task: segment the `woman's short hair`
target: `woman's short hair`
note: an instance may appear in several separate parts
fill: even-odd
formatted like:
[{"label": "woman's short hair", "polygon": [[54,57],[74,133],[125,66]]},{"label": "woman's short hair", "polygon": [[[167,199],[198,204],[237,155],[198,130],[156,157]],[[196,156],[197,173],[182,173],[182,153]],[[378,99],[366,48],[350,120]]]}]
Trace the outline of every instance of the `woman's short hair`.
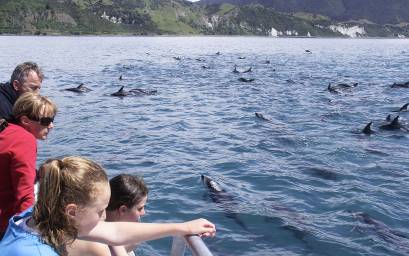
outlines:
[{"label": "woman's short hair", "polygon": [[12,113],[14,118],[19,123],[22,116],[26,116],[31,119],[36,120],[40,118],[44,111],[51,116],[55,116],[56,112],[57,112],[57,108],[56,104],[47,97],[31,92],[26,92],[21,95],[14,104]]},{"label": "woman's short hair", "polygon": [[125,174],[121,174],[114,177],[110,180],[111,194],[110,200],[109,204],[107,208],[108,211],[113,211],[118,209],[122,205],[128,206],[126,207],[131,208],[140,202],[143,198],[147,196],[148,192],[148,189],[141,177]]}]

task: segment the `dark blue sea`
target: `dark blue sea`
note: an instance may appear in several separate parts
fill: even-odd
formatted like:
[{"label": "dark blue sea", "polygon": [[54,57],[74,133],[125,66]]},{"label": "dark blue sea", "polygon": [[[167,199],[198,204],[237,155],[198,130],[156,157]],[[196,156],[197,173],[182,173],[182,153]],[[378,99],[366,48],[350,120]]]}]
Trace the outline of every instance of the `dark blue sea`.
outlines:
[{"label": "dark blue sea", "polygon": [[[301,39],[245,37],[48,37],[0,36],[0,80],[6,82],[17,64],[29,60],[37,62],[45,72],[42,94],[50,96],[60,106],[54,129],[47,140],[39,143],[38,165],[47,158],[77,155],[88,157],[102,164],[110,176],[122,173],[142,175],[150,189],[145,222],[173,222],[205,217],[217,224],[217,237],[204,240],[214,255],[329,255],[333,256],[366,255],[386,256],[409,255],[409,133],[404,129],[409,121],[409,112],[393,112],[409,101],[409,88],[390,88],[392,83],[409,81],[409,40],[387,39]],[[142,255],[169,255],[171,238],[145,243],[137,252]],[[201,184],[200,174],[209,175],[226,190],[221,201]],[[111,97],[122,85],[127,90],[138,88],[158,91],[156,95],[133,96],[121,98]],[[390,131],[379,129],[388,114],[399,115],[403,129]],[[359,86],[331,94],[327,89],[328,84],[355,83]],[[78,94],[63,90],[81,83],[92,89],[90,93]],[[376,133],[370,136],[359,132],[370,120]],[[240,72],[252,67],[252,73],[232,73],[235,63]],[[239,77],[256,80],[247,83],[239,81]],[[256,112],[262,114],[267,120],[255,117]]]}]

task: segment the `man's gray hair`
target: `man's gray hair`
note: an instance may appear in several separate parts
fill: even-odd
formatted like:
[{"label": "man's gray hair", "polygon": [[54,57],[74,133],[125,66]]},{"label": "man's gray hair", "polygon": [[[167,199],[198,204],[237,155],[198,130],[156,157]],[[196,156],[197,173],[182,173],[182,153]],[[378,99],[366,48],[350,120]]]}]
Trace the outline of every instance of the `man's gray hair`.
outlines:
[{"label": "man's gray hair", "polygon": [[38,65],[36,63],[32,62],[25,62],[23,63],[18,65],[14,70],[11,77],[10,83],[12,84],[15,79],[21,83],[22,83],[26,80],[30,72],[32,71],[36,72],[36,73],[42,83],[42,81],[44,76],[42,71]]}]

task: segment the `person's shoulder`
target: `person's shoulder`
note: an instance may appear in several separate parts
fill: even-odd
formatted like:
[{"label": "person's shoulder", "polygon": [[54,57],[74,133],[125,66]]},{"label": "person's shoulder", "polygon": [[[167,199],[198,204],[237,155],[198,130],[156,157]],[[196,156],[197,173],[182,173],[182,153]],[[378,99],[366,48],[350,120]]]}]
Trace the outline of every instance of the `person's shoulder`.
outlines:
[{"label": "person's shoulder", "polygon": [[3,131],[6,134],[14,134],[19,135],[15,138],[26,141],[24,140],[36,140],[34,135],[32,134],[21,126],[16,124],[10,123],[9,123],[7,128]]},{"label": "person's shoulder", "polygon": [[27,238],[23,239],[12,248],[10,248],[12,252],[13,253],[9,255],[20,256],[58,256],[58,253],[50,246],[41,242],[40,242],[38,238],[33,237],[31,238]]},{"label": "person's shoulder", "polygon": [[4,246],[0,245],[0,256],[6,255],[23,256],[57,256],[58,254],[52,247],[42,242],[38,235],[31,234],[22,232],[15,232],[11,235],[7,236],[7,233],[3,240],[5,241]]}]

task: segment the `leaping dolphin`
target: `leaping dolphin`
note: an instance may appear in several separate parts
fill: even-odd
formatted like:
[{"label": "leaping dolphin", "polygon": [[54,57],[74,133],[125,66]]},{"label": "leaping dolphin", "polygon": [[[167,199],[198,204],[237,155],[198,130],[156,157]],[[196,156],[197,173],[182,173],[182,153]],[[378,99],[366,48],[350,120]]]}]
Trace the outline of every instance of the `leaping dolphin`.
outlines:
[{"label": "leaping dolphin", "polygon": [[80,93],[88,92],[92,90],[90,89],[86,87],[85,87],[83,83],[80,84],[80,85],[76,87],[64,89],[67,91],[70,91]]}]

